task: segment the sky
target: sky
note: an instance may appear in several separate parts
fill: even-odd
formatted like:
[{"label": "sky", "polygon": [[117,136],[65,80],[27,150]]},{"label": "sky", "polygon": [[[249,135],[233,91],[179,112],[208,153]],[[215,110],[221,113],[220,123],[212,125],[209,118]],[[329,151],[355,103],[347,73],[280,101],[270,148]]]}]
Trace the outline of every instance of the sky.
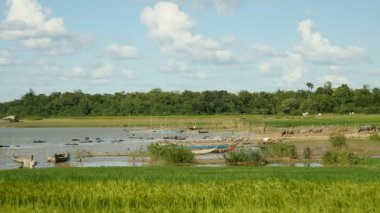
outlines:
[{"label": "sky", "polygon": [[292,0],[286,1],[272,0],[101,0],[0,0],[0,103],[20,98],[31,89],[37,93],[66,92],[81,90],[86,93],[146,92],[158,87],[165,91],[185,91],[225,90],[236,93],[244,89],[251,92],[307,89],[306,83],[311,82],[317,87],[330,81],[335,87],[345,83],[354,88],[360,88],[365,84],[371,88],[380,87],[380,0],[349,1],[341,0]]}]

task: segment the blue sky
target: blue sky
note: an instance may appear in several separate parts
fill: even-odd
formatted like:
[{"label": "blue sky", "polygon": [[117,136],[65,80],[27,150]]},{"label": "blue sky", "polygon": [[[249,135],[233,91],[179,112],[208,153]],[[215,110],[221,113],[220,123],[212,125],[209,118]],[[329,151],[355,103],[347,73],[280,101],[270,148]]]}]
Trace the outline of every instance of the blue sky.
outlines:
[{"label": "blue sky", "polygon": [[182,91],[225,90],[236,93],[241,90],[256,91],[267,91],[299,89],[306,89],[306,82],[311,82],[316,86],[320,86],[330,80],[336,87],[344,82],[357,89],[367,83],[371,88],[380,87],[380,24],[380,2],[375,0],[356,1],[300,0],[287,1],[271,0],[177,0],[164,1],[150,0],[3,0],[0,5],[0,101],[7,101],[19,98],[31,88],[37,93],[61,92],[79,90],[89,93],[104,93],[146,91],[159,87],[165,91]]}]

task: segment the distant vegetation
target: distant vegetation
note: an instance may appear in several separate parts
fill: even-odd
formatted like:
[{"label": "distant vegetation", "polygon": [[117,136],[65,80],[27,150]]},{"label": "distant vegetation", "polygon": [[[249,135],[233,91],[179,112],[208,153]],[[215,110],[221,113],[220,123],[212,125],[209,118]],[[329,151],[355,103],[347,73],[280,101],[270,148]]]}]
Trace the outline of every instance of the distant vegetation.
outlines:
[{"label": "distant vegetation", "polygon": [[380,112],[380,88],[371,89],[366,85],[359,89],[353,89],[345,84],[333,89],[331,82],[327,82],[324,86],[314,89],[314,85],[308,82],[306,90],[266,92],[255,92],[241,91],[237,93],[230,93],[226,91],[212,91],[194,92],[190,91],[176,92],[165,92],[160,89],[154,89],[147,93],[139,92],[128,93],[120,92],[113,94],[86,94],[79,90],[74,92],[55,92],[48,95],[35,93],[32,89],[24,95],[20,99],[0,104],[0,116],[15,114],[21,117],[32,117],[37,119],[50,117],[105,116],[150,115],[202,115],[225,114],[290,115],[301,115],[304,111],[310,114],[327,113],[338,113],[347,114],[351,112],[372,114]]}]

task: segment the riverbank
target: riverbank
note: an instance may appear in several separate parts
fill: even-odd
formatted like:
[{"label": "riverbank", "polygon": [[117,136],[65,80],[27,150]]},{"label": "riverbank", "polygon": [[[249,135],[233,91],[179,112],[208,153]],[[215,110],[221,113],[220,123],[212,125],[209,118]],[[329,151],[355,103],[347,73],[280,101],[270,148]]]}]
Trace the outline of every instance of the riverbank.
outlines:
[{"label": "riverbank", "polygon": [[324,126],[348,128],[356,129],[362,125],[371,124],[380,126],[380,115],[333,115],[328,114],[320,116],[273,116],[251,115],[215,115],[171,116],[132,116],[92,117],[55,118],[21,118],[20,122],[16,122],[0,121],[0,127],[18,128],[67,127],[135,127],[158,128],[183,128],[194,127],[215,130],[220,130],[253,131],[270,131],[277,128],[312,127],[319,127]]}]

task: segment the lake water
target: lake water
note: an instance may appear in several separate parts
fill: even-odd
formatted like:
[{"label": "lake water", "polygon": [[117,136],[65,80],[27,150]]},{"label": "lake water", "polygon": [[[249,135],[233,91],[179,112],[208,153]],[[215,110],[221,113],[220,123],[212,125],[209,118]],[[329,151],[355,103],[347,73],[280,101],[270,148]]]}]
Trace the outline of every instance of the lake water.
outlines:
[{"label": "lake water", "polygon": [[[18,163],[13,162],[12,155],[27,157],[33,156],[38,163],[37,167],[72,166],[81,166],[85,167],[98,166],[140,166],[148,164],[148,159],[144,158],[122,157],[94,157],[82,159],[82,163],[74,156],[78,151],[95,152],[108,152],[112,153],[121,152],[131,152],[140,150],[145,151],[147,146],[151,143],[161,141],[164,136],[179,136],[188,138],[182,142],[186,142],[214,139],[228,137],[242,137],[247,136],[247,133],[238,133],[229,131],[214,133],[199,134],[195,131],[167,130],[162,130],[158,129],[154,130],[140,128],[47,128],[0,128],[0,145],[9,146],[0,148],[0,169],[11,169],[20,167]],[[56,164],[47,162],[47,157],[53,155],[54,153],[70,152],[71,156],[71,160],[66,163]],[[207,158],[217,158],[221,155],[211,155]],[[76,143],[79,145],[65,145],[71,143]],[[35,143],[35,141],[44,141],[41,143]],[[101,139],[101,142],[97,142],[97,138]],[[91,141],[93,143],[80,143]],[[200,157],[205,159],[205,156]]]},{"label": "lake water", "polygon": [[[162,141],[164,136],[178,136],[187,138],[182,143],[197,141],[230,138],[247,137],[249,133],[228,131],[213,133],[200,134],[196,131],[166,130],[152,130],[144,128],[45,128],[0,128],[0,145],[10,147],[0,147],[0,170],[17,168],[21,165],[13,161],[12,155],[25,157],[29,157],[33,156],[38,163],[36,168],[53,167],[87,167],[118,166],[122,167],[129,166],[140,166],[149,165],[150,161],[148,157],[118,156],[85,157],[80,160],[76,157],[76,153],[81,152],[106,153],[128,153],[136,151],[146,151],[147,146],[151,143]],[[67,152],[71,153],[71,158],[69,162],[61,163],[48,163],[47,158],[57,153],[62,153]],[[196,159],[205,162],[223,162],[223,154],[209,154],[205,155],[196,156]],[[317,164],[293,164],[295,165],[274,163],[267,166],[303,166],[318,167],[323,165]],[[225,166],[225,163],[216,163],[212,164],[204,163],[197,166]],[[43,143],[35,143],[35,141],[43,141]],[[79,145],[65,145],[75,143]],[[93,143],[80,143],[91,141]],[[102,140],[97,143],[97,138]]]}]

